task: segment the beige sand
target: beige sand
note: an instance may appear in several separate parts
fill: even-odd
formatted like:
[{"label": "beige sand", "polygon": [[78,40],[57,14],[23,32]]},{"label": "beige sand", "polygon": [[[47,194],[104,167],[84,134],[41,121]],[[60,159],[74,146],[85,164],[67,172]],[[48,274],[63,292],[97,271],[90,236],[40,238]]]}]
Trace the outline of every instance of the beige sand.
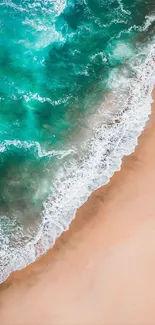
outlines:
[{"label": "beige sand", "polygon": [[116,173],[109,184],[95,192],[88,201],[79,211],[69,231],[63,234],[51,251],[37,262],[22,271],[14,273],[0,288],[0,325],[146,325],[155,324],[155,114],[155,104],[153,107],[151,119],[139,140],[139,144],[134,154],[124,159],[121,171]]}]

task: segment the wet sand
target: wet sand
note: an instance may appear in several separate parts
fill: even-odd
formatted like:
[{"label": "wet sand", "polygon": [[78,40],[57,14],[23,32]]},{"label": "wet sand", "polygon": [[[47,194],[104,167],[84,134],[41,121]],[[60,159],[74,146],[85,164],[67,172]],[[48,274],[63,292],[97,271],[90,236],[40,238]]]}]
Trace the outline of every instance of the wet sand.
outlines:
[{"label": "wet sand", "polygon": [[155,325],[155,319],[155,103],[152,107],[151,118],[139,140],[139,144],[132,155],[124,158],[121,170],[114,175],[109,184],[93,193],[86,204],[79,210],[69,230],[58,239],[54,248],[36,262],[20,272],[16,272],[4,283],[0,287],[0,324],[5,325],[107,325]]}]

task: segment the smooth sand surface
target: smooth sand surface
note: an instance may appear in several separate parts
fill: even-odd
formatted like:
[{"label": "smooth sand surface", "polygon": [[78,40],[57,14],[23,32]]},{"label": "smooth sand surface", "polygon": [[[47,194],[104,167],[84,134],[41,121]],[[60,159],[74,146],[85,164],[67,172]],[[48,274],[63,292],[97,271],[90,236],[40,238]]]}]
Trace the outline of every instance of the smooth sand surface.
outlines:
[{"label": "smooth sand surface", "polygon": [[152,114],[145,130],[139,139],[139,144],[132,155],[124,158],[122,167],[120,172],[115,173],[109,184],[94,192],[87,202],[79,211],[68,232],[64,233],[57,242],[54,248],[38,261],[20,272],[16,272],[4,283],[0,287],[0,325],[151,325],[155,325],[155,105],[152,105]]}]

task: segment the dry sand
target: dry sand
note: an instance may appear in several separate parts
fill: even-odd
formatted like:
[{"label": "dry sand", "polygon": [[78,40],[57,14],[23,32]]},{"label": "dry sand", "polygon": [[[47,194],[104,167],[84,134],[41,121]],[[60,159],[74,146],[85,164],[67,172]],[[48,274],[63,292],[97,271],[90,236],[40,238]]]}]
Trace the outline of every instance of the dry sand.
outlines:
[{"label": "dry sand", "polygon": [[20,272],[15,272],[5,283],[0,286],[0,325],[151,325],[155,325],[155,105],[152,105],[152,113],[150,121],[140,138],[135,153],[124,159],[121,171],[116,173],[109,184],[94,192],[88,201],[79,211],[68,232],[64,233],[57,242],[54,248],[38,261]]}]

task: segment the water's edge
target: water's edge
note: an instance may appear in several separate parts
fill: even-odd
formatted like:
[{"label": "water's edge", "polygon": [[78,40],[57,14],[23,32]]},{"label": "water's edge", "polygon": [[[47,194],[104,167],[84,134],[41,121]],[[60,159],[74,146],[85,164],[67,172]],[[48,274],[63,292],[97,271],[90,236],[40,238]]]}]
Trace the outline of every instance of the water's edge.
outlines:
[{"label": "water's edge", "polygon": [[[33,262],[42,255],[46,253],[49,248],[53,247],[57,238],[68,229],[71,222],[75,217],[77,209],[85,203],[92,192],[101,186],[107,184],[115,172],[121,169],[122,158],[129,155],[133,152],[138,143],[138,138],[144,129],[147,121],[151,112],[151,108],[152,98],[151,94],[154,86],[154,77],[155,69],[154,65],[155,53],[155,48],[153,45],[144,67],[143,65],[139,73],[139,78],[135,80],[131,86],[131,92],[132,98],[127,109],[124,109],[120,123],[115,123],[107,128],[105,125],[97,129],[94,138],[89,145],[89,156],[79,166],[76,162],[67,164],[60,172],[53,187],[53,192],[44,203],[43,208],[42,224],[39,232],[34,241],[29,243],[24,247],[10,251],[8,246],[9,262],[4,270],[3,257],[2,255],[0,269],[1,273],[0,278],[1,283],[7,279],[11,272],[21,269]],[[118,118],[118,113],[114,116],[114,120]],[[103,136],[106,131],[106,137]],[[5,249],[5,254],[8,252]]]}]

